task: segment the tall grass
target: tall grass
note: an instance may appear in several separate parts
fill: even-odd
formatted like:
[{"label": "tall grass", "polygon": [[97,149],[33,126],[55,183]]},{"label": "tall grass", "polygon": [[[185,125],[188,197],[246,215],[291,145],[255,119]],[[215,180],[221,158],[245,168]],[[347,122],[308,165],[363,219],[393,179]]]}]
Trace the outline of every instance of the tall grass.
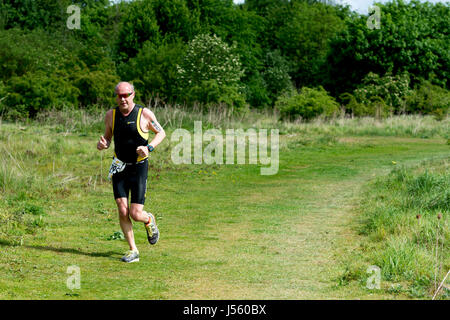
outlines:
[{"label": "tall grass", "polygon": [[222,128],[270,128],[279,129],[281,134],[301,134],[306,135],[317,134],[339,136],[351,135],[360,136],[397,136],[427,138],[450,138],[450,121],[448,117],[440,121],[431,116],[411,115],[394,116],[383,119],[376,119],[372,117],[350,118],[342,115],[334,118],[320,118],[307,122],[296,121],[292,122],[280,121],[280,116],[278,110],[251,110],[241,114],[234,114],[225,108],[219,107],[205,110],[198,107],[191,109],[182,106],[176,107],[168,105],[162,107],[155,105],[154,110],[162,125],[171,128],[192,128],[194,121],[201,121],[209,127]]},{"label": "tall grass", "polygon": [[[222,129],[230,128],[239,129],[256,128],[279,129],[281,134],[289,134],[310,135],[317,134],[333,136],[390,136],[428,138],[441,138],[450,139],[450,118],[448,117],[440,121],[431,116],[409,115],[392,116],[384,119],[376,119],[371,117],[351,118],[341,115],[331,119],[318,118],[309,122],[293,121],[295,122],[281,121],[278,110],[251,110],[238,114],[223,106],[219,105],[213,108],[205,109],[198,105],[191,108],[180,105],[164,105],[155,101],[151,101],[148,106],[154,112],[160,123],[165,129],[171,130],[179,128],[192,129],[195,121],[201,121],[204,127]],[[39,114],[36,120],[39,124],[51,126],[62,132],[77,132],[81,133],[94,132],[103,132],[105,111],[97,108],[89,109],[73,109],[45,111]]]},{"label": "tall grass", "polygon": [[[86,157],[80,157],[79,137],[75,139],[68,137],[66,131],[59,131],[58,126],[47,127],[33,123],[11,124],[2,123],[0,127],[0,236],[4,236],[10,241],[17,242],[24,234],[36,232],[37,228],[45,226],[45,219],[49,206],[74,186],[73,181],[81,171],[77,169]],[[92,154],[96,153],[92,149]]]},{"label": "tall grass", "polygon": [[[450,268],[450,229],[448,225],[450,210],[450,168],[447,160],[436,162],[426,162],[414,168],[403,167],[394,169],[388,176],[379,179],[367,187],[362,205],[363,219],[361,233],[367,236],[366,247],[372,248],[366,255],[368,260],[381,268],[384,280],[396,283],[405,283],[404,291],[416,297],[432,296],[436,287],[436,280],[441,279]],[[360,271],[354,270],[364,280],[364,275]]]},{"label": "tall grass", "polygon": [[43,193],[43,187],[47,185],[45,178],[37,174],[32,170],[26,170],[29,168],[24,161],[11,152],[6,147],[0,145],[0,189],[1,193],[0,214],[0,235],[7,235],[9,239],[17,243],[25,233],[33,233],[37,227],[43,226],[42,217],[45,213],[40,206],[33,204],[33,199],[45,198],[45,190]]}]

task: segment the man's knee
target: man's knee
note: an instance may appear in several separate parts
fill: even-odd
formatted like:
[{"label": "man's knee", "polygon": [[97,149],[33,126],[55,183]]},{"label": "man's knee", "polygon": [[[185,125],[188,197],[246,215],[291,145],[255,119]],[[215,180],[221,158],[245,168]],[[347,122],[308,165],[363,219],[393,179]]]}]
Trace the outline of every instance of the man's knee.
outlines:
[{"label": "man's knee", "polygon": [[131,206],[130,211],[129,209],[130,216],[133,220],[137,221],[140,220],[140,216],[141,218],[143,208],[139,206]]},{"label": "man's knee", "polygon": [[124,219],[129,217],[129,211],[128,204],[123,202],[124,201],[117,201],[117,203],[119,215],[120,218],[124,218]]}]

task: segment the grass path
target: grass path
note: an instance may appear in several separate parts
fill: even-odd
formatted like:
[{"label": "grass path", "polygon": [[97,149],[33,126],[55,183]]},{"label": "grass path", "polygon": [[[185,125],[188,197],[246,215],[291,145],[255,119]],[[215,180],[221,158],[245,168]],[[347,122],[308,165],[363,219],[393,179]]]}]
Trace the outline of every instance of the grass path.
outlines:
[{"label": "grass path", "polygon": [[[281,139],[284,146],[280,152],[280,170],[276,176],[261,176],[257,166],[194,166],[162,172],[158,178],[151,172],[148,206],[156,215],[161,234],[160,242],[151,248],[147,243],[143,226],[134,222],[136,242],[141,253],[141,262],[132,264],[125,264],[118,261],[127,247],[124,241],[106,239],[119,229],[111,187],[105,182],[61,196],[50,204],[46,220],[47,226],[35,235],[27,235],[22,246],[15,246],[6,239],[0,240],[0,267],[3,271],[0,277],[0,299],[380,299],[397,298],[385,292],[369,290],[358,284],[339,286],[338,279],[344,269],[342,255],[359,247],[359,236],[356,230],[357,207],[361,187],[376,176],[386,174],[394,165],[411,164],[425,159],[449,157],[449,149],[444,140],[373,137],[348,137],[335,144],[304,147],[297,145],[294,136]],[[77,265],[81,272],[81,289],[72,291],[66,287],[67,266]],[[109,160],[104,160],[104,171]]]}]

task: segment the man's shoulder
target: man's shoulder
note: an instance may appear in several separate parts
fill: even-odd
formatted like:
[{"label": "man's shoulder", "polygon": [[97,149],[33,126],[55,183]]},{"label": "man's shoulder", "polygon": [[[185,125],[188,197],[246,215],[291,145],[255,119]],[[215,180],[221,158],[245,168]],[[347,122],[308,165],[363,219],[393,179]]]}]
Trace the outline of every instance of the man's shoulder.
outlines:
[{"label": "man's shoulder", "polygon": [[145,117],[149,118],[153,118],[154,117],[154,113],[148,108],[140,106],[142,109],[142,113]]},{"label": "man's shoulder", "polygon": [[111,117],[114,111],[115,109],[116,111],[116,108],[112,108],[107,111],[106,112],[106,117]]}]

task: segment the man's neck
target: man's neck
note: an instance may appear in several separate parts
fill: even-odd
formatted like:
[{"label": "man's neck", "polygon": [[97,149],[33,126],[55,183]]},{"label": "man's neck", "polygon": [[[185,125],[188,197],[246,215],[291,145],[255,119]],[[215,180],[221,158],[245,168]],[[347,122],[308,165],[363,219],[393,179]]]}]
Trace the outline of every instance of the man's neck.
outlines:
[{"label": "man's neck", "polygon": [[125,107],[121,106],[119,106],[119,109],[121,113],[122,113],[124,117],[125,116],[129,115],[133,110],[135,106],[135,103],[133,103],[132,106],[130,106],[126,105]]}]

